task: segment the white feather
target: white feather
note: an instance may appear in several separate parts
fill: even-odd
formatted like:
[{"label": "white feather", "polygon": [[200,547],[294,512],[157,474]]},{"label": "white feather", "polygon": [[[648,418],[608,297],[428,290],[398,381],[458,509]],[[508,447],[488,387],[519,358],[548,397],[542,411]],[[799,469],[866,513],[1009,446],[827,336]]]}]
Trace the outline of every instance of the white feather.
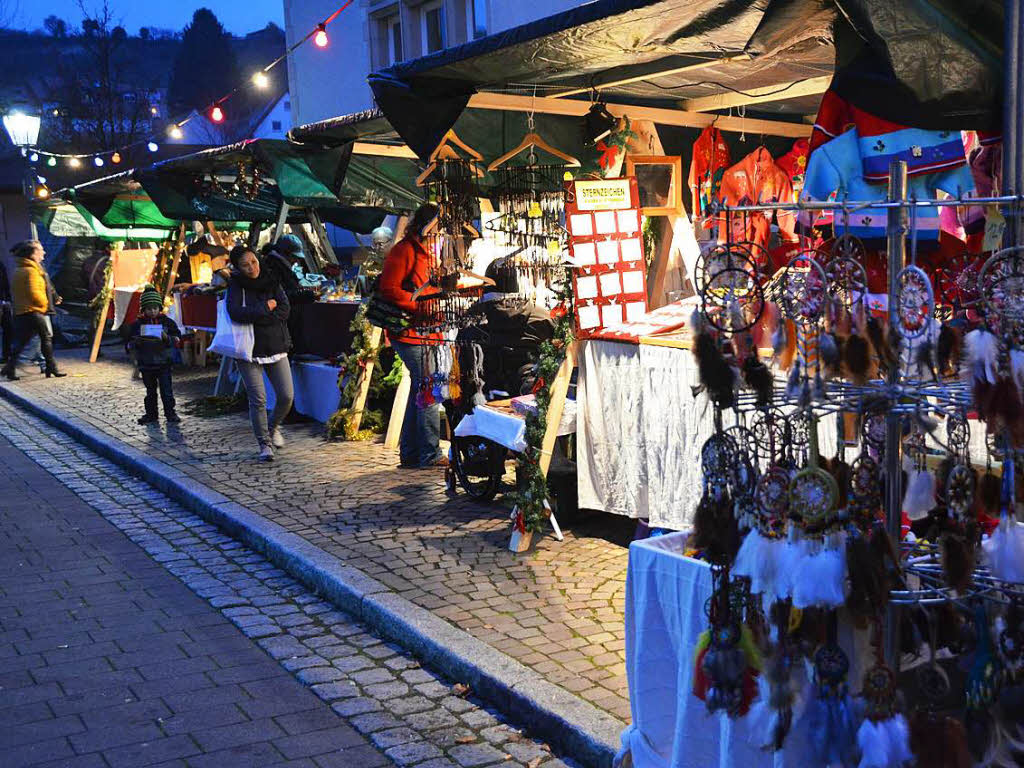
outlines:
[{"label": "white feather", "polygon": [[964,369],[973,377],[980,380],[986,380],[991,384],[995,384],[997,380],[997,365],[998,349],[996,336],[983,329],[978,328],[965,335],[964,342],[970,364]]},{"label": "white feather", "polygon": [[1009,354],[1013,379],[1019,391],[1024,392],[1024,351],[1012,349]]},{"label": "white feather", "polygon": [[989,568],[996,578],[1013,583],[1024,583],[1024,526],[1004,515],[990,537],[982,541],[982,545]]},{"label": "white feather", "polygon": [[845,559],[845,542],[839,537],[828,537],[825,543],[815,552],[804,558],[793,578],[792,598],[794,606],[801,609],[814,606],[823,607],[838,607],[845,603],[846,566]]},{"label": "white feather", "polygon": [[912,521],[924,518],[936,505],[935,497],[936,485],[935,477],[931,472],[924,470],[910,473],[903,502],[903,510]]},{"label": "white feather", "polygon": [[890,752],[887,730],[866,717],[857,732],[857,741],[861,754],[861,758],[857,768],[890,768],[889,758]]},{"label": "white feather", "polygon": [[777,550],[777,561],[775,585],[775,597],[779,599],[785,599],[792,596],[797,571],[801,568],[804,561],[809,555],[807,541],[798,537],[787,539]]}]

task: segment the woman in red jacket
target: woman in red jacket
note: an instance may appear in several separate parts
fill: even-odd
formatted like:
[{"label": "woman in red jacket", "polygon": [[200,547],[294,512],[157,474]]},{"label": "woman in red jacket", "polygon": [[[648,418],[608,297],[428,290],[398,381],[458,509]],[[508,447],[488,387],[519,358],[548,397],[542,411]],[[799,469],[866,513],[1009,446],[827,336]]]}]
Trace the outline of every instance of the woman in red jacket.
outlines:
[{"label": "woman in red jacket", "polygon": [[[378,284],[378,293],[383,300],[415,314],[419,309],[412,297],[414,292],[428,282],[434,258],[428,251],[423,241],[437,227],[438,205],[426,204],[417,209],[409,221],[404,238],[391,249],[384,261]],[[436,403],[422,409],[417,407],[415,395],[411,394],[408,400],[400,438],[400,466],[404,468],[418,468],[434,466],[447,466],[447,458],[442,455],[439,445],[440,431],[440,406]],[[433,347],[442,341],[439,334],[409,329],[401,332],[388,332],[389,341],[408,370],[414,394],[423,379],[433,374]]]}]

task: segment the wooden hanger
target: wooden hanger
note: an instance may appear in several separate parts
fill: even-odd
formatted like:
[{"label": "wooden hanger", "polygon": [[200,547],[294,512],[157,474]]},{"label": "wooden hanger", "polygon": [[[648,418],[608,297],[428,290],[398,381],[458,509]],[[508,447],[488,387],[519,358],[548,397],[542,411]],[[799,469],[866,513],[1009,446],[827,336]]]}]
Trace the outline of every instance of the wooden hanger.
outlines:
[{"label": "wooden hanger", "polygon": [[[438,147],[431,156],[431,161],[420,175],[416,178],[415,182],[417,186],[424,186],[428,179],[437,169],[439,161],[462,160],[463,158],[449,146],[446,143]],[[484,173],[471,158],[468,164],[474,175],[478,178],[483,177]]]},{"label": "wooden hanger", "polygon": [[447,145],[450,143],[462,149],[471,158],[477,161],[483,162],[483,156],[473,148],[467,144],[457,136],[453,129],[450,129],[444,136],[436,149],[431,154],[428,158],[432,161],[436,160],[443,149],[452,149]]},{"label": "wooden hanger", "polygon": [[579,167],[581,163],[577,159],[551,146],[537,133],[530,130],[523,138],[518,146],[493,161],[487,168],[488,172],[493,172],[524,151],[530,149],[532,155],[534,149],[539,149],[544,152],[562,160],[569,167]]}]

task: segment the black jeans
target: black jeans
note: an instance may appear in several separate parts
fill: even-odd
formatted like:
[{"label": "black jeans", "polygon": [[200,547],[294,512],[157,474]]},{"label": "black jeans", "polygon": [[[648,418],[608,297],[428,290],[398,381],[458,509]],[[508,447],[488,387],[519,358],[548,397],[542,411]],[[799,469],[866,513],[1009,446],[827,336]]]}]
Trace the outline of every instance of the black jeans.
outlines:
[{"label": "black jeans", "polygon": [[146,393],[144,401],[146,415],[154,417],[158,416],[157,403],[157,393],[158,389],[163,405],[165,417],[175,413],[175,401],[172,388],[171,367],[166,367],[155,369],[141,369],[140,371],[143,382],[146,388]]},{"label": "black jeans", "polygon": [[8,360],[7,367],[13,370],[22,351],[33,337],[39,335],[41,351],[46,363],[46,370],[56,372],[57,366],[54,358],[52,338],[44,313],[31,312],[15,316],[16,343]]},{"label": "black jeans", "polygon": [[15,343],[14,317],[11,306],[6,304],[0,307],[0,333],[3,337],[2,348],[2,359],[5,361],[10,359]]}]

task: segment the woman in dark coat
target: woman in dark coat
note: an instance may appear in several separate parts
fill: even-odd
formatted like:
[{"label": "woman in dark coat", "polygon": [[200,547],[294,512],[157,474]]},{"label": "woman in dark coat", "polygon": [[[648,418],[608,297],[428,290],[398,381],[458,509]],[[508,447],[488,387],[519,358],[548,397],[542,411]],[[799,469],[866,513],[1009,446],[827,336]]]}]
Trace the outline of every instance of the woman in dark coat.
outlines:
[{"label": "woman in dark coat", "polygon": [[[292,405],[294,394],[291,372],[287,354],[291,345],[287,323],[290,308],[287,296],[280,284],[269,272],[263,270],[254,253],[245,246],[236,246],[229,255],[233,268],[227,291],[227,311],[233,322],[253,325],[254,335],[252,361],[235,360],[247,391],[251,423],[260,447],[260,459],[268,462],[274,460],[274,448],[284,448],[285,441],[279,427]],[[263,376],[265,372],[274,390],[276,403],[268,421],[266,395]]]}]

